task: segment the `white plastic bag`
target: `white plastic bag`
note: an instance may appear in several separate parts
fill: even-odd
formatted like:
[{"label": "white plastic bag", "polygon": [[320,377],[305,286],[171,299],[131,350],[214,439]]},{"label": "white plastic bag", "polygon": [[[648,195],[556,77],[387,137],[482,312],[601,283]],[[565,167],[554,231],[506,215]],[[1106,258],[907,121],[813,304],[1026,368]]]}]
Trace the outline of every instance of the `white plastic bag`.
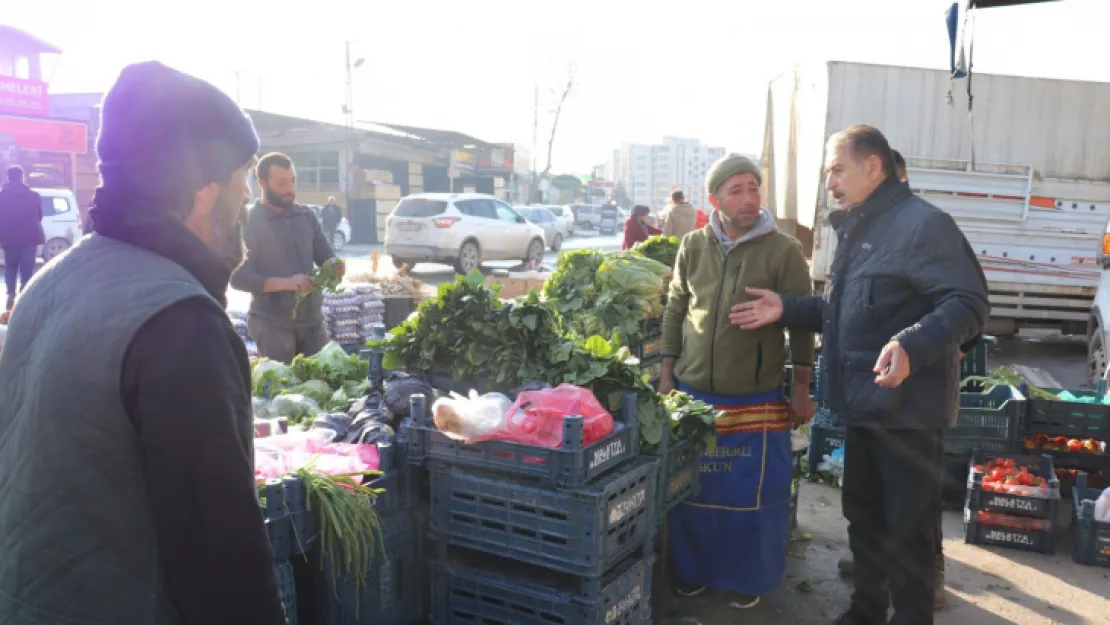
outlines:
[{"label": "white plastic bag", "polygon": [[1110,523],[1110,488],[1105,488],[1096,502],[1094,516],[1096,521],[1104,523]]},{"label": "white plastic bag", "polygon": [[436,427],[447,436],[459,440],[476,438],[500,429],[504,427],[506,415],[513,405],[513,401],[501,393],[478,394],[475,390],[471,390],[468,398],[452,392],[450,396],[437,399],[432,406],[433,416]]}]

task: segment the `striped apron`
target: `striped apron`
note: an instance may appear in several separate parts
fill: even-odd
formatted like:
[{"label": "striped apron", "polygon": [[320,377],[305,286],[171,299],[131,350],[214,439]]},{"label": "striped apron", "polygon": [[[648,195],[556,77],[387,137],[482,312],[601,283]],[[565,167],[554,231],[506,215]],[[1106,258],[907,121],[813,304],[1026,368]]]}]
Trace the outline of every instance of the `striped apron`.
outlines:
[{"label": "striped apron", "polygon": [[678,580],[688,584],[758,596],[774,589],[782,580],[788,546],[791,485],[793,475],[790,426],[781,390],[738,396],[721,396],[700,392],[681,385],[681,390],[725,413],[717,419],[717,448],[702,457],[700,494],[678,505],[669,515],[671,561]]}]

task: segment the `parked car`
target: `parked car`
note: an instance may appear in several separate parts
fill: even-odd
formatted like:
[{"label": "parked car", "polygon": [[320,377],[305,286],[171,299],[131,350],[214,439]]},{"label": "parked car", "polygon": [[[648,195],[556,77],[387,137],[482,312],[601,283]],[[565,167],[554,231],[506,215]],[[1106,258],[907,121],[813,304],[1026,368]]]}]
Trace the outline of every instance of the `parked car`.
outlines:
[{"label": "parked car", "polygon": [[[333,251],[338,252],[344,248],[346,243],[350,241],[351,233],[350,223],[346,217],[342,217],[335,233],[332,234],[331,241]],[[312,210],[318,220],[321,220],[322,211],[323,207],[318,205],[303,205]]]},{"label": "parked car", "polygon": [[569,206],[551,205],[542,207],[545,208],[563,222],[565,232],[567,236],[572,236],[574,232],[575,219],[574,215]]},{"label": "parked car", "polygon": [[518,260],[539,265],[542,261],[546,246],[543,229],[516,212],[505,202],[491,195],[471,193],[419,193],[402,198],[387,220],[384,252],[391,257],[396,268],[406,264],[411,267],[420,262],[440,262],[452,264],[458,272],[465,274],[480,267],[483,261]]},{"label": "parked car", "polygon": [[587,229],[597,229],[600,224],[600,207],[592,204],[572,204],[570,206],[575,218],[575,226]]},{"label": "parked car", "polygon": [[565,227],[563,220],[555,215],[546,207],[531,206],[512,207],[531,222],[541,227],[544,232],[545,239],[553,252],[557,252],[561,249],[564,238],[563,232]]},{"label": "parked car", "polygon": [[81,235],[81,228],[78,221],[79,211],[74,193],[67,189],[35,189],[42,198],[43,217],[42,222],[45,243],[38,249],[38,254],[45,261],[49,261],[68,249]]},{"label": "parked car", "polygon": [[600,218],[598,230],[601,235],[611,235],[617,233],[619,226],[619,211],[616,206],[608,205],[610,206],[602,206],[600,210]]}]

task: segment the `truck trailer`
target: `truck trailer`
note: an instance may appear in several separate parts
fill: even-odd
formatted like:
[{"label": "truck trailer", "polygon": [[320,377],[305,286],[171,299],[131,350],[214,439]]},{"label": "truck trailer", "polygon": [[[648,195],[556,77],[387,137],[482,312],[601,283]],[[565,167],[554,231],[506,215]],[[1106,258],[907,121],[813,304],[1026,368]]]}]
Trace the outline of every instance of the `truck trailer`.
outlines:
[{"label": "truck trailer", "polygon": [[894,148],[906,157],[909,182],[914,192],[952,215],[977,253],[988,280],[992,310],[987,332],[1007,336],[1027,327],[1054,327],[1070,335],[1087,332],[1101,267],[1099,255],[1110,214],[1110,90],[1110,84],[974,73],[974,117],[969,117],[965,82],[942,70],[834,61],[799,67],[772,80],[769,86],[762,163],[766,202],[784,230],[797,236],[811,257],[811,275],[818,289],[824,284],[837,242],[827,217],[837,206],[824,187],[825,145],[832,134],[855,124],[869,124],[881,130]]}]

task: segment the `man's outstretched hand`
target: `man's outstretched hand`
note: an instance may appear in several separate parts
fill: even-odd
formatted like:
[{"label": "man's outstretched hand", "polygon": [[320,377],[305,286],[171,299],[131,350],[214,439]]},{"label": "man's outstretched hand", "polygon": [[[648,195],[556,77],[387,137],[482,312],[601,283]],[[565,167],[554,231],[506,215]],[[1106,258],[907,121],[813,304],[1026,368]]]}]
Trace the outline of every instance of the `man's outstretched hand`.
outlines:
[{"label": "man's outstretched hand", "polygon": [[751,288],[746,288],[745,291],[757,299],[737,305],[732,308],[729,316],[731,323],[744,330],[750,330],[755,329],[778,322],[783,314],[783,305],[781,297],[776,293],[770,290]]}]

